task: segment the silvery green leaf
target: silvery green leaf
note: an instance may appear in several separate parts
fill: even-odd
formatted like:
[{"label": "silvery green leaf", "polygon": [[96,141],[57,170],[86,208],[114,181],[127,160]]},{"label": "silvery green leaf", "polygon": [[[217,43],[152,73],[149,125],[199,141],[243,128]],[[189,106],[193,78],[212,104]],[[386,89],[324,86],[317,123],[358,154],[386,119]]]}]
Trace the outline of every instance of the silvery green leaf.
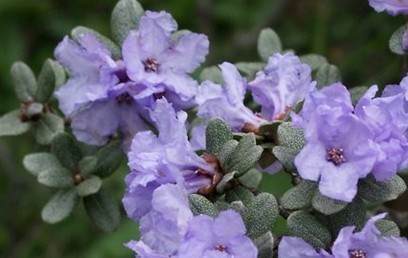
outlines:
[{"label": "silvery green leaf", "polygon": [[73,171],[77,170],[78,164],[82,158],[82,154],[80,149],[72,137],[66,133],[59,133],[53,140],[51,144],[51,151],[58,159],[63,166]]},{"label": "silvery green leaf", "polygon": [[227,171],[228,169],[227,165],[229,162],[234,151],[238,144],[238,141],[234,140],[229,140],[222,146],[221,150],[217,156],[218,159],[222,168]]},{"label": "silvery green leaf", "polygon": [[17,97],[20,101],[31,101],[34,95],[37,88],[37,84],[35,76],[29,66],[22,62],[15,62],[11,68],[11,74],[13,81],[14,89],[16,93]]},{"label": "silvery green leaf", "polygon": [[257,238],[253,241],[256,246],[258,250],[258,258],[269,258],[273,257],[274,250],[273,252],[274,244],[274,239],[272,233],[269,231]]},{"label": "silvery green leaf", "polygon": [[231,157],[230,171],[237,171],[237,176],[241,176],[243,175],[252,168],[253,168],[256,163],[260,158],[263,152],[263,148],[260,146],[251,146],[253,147],[248,147],[245,151],[239,152],[234,152],[232,158]]},{"label": "silvery green leaf", "polygon": [[247,207],[247,211],[244,219],[247,229],[247,234],[250,238],[255,239],[261,236],[267,232],[272,230],[274,226],[279,213],[278,204],[275,198],[272,194],[266,193],[261,193],[255,197],[251,203]]},{"label": "silvery green leaf", "polygon": [[200,74],[199,78],[201,82],[208,80],[220,85],[222,85],[224,84],[224,80],[220,69],[218,66],[212,66],[204,68]]},{"label": "silvery green leaf", "polygon": [[259,55],[263,61],[267,61],[269,57],[278,52],[282,52],[282,45],[279,37],[275,31],[269,28],[264,28],[260,33],[258,37],[257,49]]},{"label": "silvery green leaf", "polygon": [[193,214],[196,216],[200,214],[204,214],[212,217],[216,217],[218,214],[218,210],[214,204],[206,198],[204,196],[196,194],[191,194],[188,196],[189,204],[190,208]]},{"label": "silvery green leaf", "polygon": [[22,134],[26,132],[30,129],[30,123],[26,122],[22,122],[20,118],[20,110],[14,110],[0,117],[0,136],[11,136],[18,135]]},{"label": "silvery green leaf", "polygon": [[317,183],[312,181],[302,180],[299,184],[285,192],[281,199],[280,198],[280,203],[284,209],[293,210],[303,209],[311,205],[312,199],[317,188]]},{"label": "silvery green leaf", "polygon": [[296,156],[296,153],[293,152],[293,150],[287,147],[281,146],[275,146],[272,151],[275,156],[277,159],[287,171],[291,172],[295,172],[297,171],[296,167],[294,163],[294,160]]},{"label": "silvery green leaf", "polygon": [[52,167],[54,168],[49,168],[39,173],[37,178],[38,182],[42,184],[50,187],[61,188],[66,188],[70,187],[74,185],[74,182],[73,177],[71,173],[68,169],[60,167]]},{"label": "silvery green leaf", "polygon": [[86,179],[78,185],[76,187],[78,195],[83,197],[86,196],[97,193],[100,189],[102,185],[102,181],[99,177],[95,176],[92,176]]},{"label": "silvery green leaf", "polygon": [[289,234],[292,236],[300,237],[307,242],[317,249],[324,249],[329,246],[330,246],[331,242],[331,235],[328,229],[321,224],[311,215],[303,211],[298,211],[291,213],[287,220],[287,226]]},{"label": "silvery green leaf", "polygon": [[318,68],[316,75],[317,87],[321,88],[336,82],[340,82],[341,80],[341,75],[340,71],[335,65],[327,64],[323,64],[322,66]]},{"label": "silvery green leaf", "polygon": [[44,207],[41,214],[43,220],[48,223],[55,223],[59,222],[69,216],[72,211],[78,202],[79,198],[74,187],[69,189],[59,190],[50,200]]},{"label": "silvery green leaf", "polygon": [[62,168],[62,167],[55,155],[45,152],[41,152],[43,153],[35,153],[26,155],[23,160],[23,164],[26,170],[27,170],[33,175],[38,176],[41,172],[46,170],[49,169],[57,169]]},{"label": "silvery green leaf", "polygon": [[383,202],[393,200],[402,194],[406,189],[406,185],[403,179],[397,175],[394,176],[390,179],[386,181],[380,182],[376,180],[373,176],[370,175],[364,179],[360,180],[358,186],[358,196],[368,201],[373,202]]},{"label": "silvery green leaf", "polygon": [[231,187],[230,182],[230,181],[234,179],[234,178],[237,173],[235,170],[224,175],[222,179],[218,184],[216,187],[217,192],[219,193],[223,193],[229,189]]},{"label": "silvery green leaf", "polygon": [[236,63],[235,65],[239,71],[243,73],[248,80],[249,80],[253,79],[258,71],[262,70],[265,66],[267,64],[260,62],[238,62],[240,63]]},{"label": "silvery green leaf", "polygon": [[52,139],[58,134],[64,131],[64,121],[62,118],[55,114],[47,112],[39,121],[37,121],[32,123],[33,127],[35,131],[35,137],[36,141],[40,144],[46,145],[51,143]]},{"label": "silvery green leaf", "polygon": [[399,55],[403,55],[406,54],[403,48],[402,43],[402,39],[404,34],[407,30],[408,28],[408,24],[406,24],[397,29],[392,35],[389,41],[389,47],[391,51],[392,52]]},{"label": "silvery green leaf", "polygon": [[119,45],[122,45],[123,42],[128,35],[130,31],[136,29],[138,25],[140,17],[144,14],[144,10],[138,1],[134,0],[120,0],[113,9],[111,17],[111,26],[112,34],[114,38]]},{"label": "silvery green leaf", "polygon": [[252,169],[251,169],[246,173],[240,177],[239,178],[239,182],[244,186],[250,189],[257,189],[259,186],[262,180],[262,173],[256,169],[254,168]]},{"label": "silvery green leaf", "polygon": [[254,195],[252,192],[245,188],[240,186],[236,186],[226,193],[225,200],[230,203],[234,202],[235,201],[240,201],[246,206],[248,206],[253,200],[255,196]]},{"label": "silvery green leaf", "polygon": [[38,76],[37,82],[38,86],[35,92],[34,96],[34,100],[40,103],[44,103],[48,101],[51,97],[57,85],[57,76],[60,76],[61,71],[59,70],[63,69],[60,64],[55,61],[51,59],[47,59],[44,63],[40,72]]},{"label": "silvery green leaf", "polygon": [[328,64],[327,59],[323,56],[315,54],[308,54],[300,57],[301,62],[306,64],[310,66],[311,70],[314,71],[321,67],[322,65],[327,64]]},{"label": "silvery green leaf", "polygon": [[80,171],[82,176],[85,177],[86,177],[92,174],[94,170],[97,165],[97,158],[94,156],[84,156],[78,164],[79,171]]},{"label": "silvery green leaf", "polygon": [[284,147],[289,147],[295,154],[299,153],[302,148],[306,145],[306,142],[302,128],[296,127],[292,125],[292,124],[288,122],[285,122],[280,125],[279,126],[277,130],[279,145],[286,146]]},{"label": "silvery green leaf", "polygon": [[330,215],[336,213],[340,211],[348,205],[348,203],[343,201],[331,199],[321,194],[318,189],[316,189],[312,200],[312,204],[313,208],[322,213],[326,215]]},{"label": "silvery green leaf", "polygon": [[351,203],[350,203],[344,208],[339,212],[329,216],[333,234],[337,235],[342,228],[346,226],[356,226],[357,230],[360,230],[364,226],[366,214],[366,209],[364,201],[360,197],[356,196]]},{"label": "silvery green leaf", "polygon": [[119,225],[121,217],[119,208],[117,204],[114,199],[102,190],[95,194],[89,195],[83,198],[86,211],[91,220],[97,227],[106,232],[111,232],[115,230]]},{"label": "silvery green leaf", "polygon": [[227,141],[232,139],[233,137],[231,130],[226,123],[222,120],[218,118],[215,118],[210,120],[206,129],[206,151],[216,156],[219,154],[222,149],[223,146]]},{"label": "silvery green leaf", "polygon": [[112,56],[113,59],[116,60],[120,59],[122,57],[121,52],[121,50],[118,45],[117,45],[111,40],[105,36],[94,30],[83,26],[76,26],[71,32],[71,37],[76,40],[82,35],[87,34],[91,34],[101,43],[111,52]]},{"label": "silvery green leaf", "polygon": [[279,127],[282,123],[282,121],[278,120],[280,121],[273,121],[269,123],[265,123],[259,126],[259,133],[265,137],[271,140],[276,141],[277,133]]},{"label": "silvery green leaf", "polygon": [[123,161],[124,155],[122,148],[122,141],[112,141],[107,145],[101,148],[96,154],[97,161],[96,165],[91,173],[92,173],[102,178],[105,178],[111,175],[116,171],[117,171]]},{"label": "silvery green leaf", "polygon": [[384,219],[382,219],[375,222],[376,227],[378,228],[381,233],[382,236],[385,237],[399,237],[400,235],[400,231],[397,224],[393,221]]}]

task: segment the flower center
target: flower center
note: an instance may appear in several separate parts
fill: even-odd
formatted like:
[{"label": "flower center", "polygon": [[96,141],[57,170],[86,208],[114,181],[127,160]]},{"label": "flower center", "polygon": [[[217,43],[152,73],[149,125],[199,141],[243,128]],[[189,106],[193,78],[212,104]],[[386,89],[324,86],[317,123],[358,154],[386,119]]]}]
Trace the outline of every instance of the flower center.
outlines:
[{"label": "flower center", "polygon": [[327,160],[333,162],[336,166],[341,164],[342,163],[346,162],[346,160],[343,154],[343,149],[341,148],[328,148],[327,151]]},{"label": "flower center", "polygon": [[354,250],[349,252],[350,256],[348,257],[353,258],[367,258],[367,254],[360,249],[356,249],[358,250]]},{"label": "flower center", "polygon": [[228,248],[224,245],[221,245],[219,244],[213,249],[221,252],[228,252]]},{"label": "flower center", "polygon": [[146,72],[156,72],[157,74],[160,65],[156,58],[148,58],[142,62],[144,66]]}]

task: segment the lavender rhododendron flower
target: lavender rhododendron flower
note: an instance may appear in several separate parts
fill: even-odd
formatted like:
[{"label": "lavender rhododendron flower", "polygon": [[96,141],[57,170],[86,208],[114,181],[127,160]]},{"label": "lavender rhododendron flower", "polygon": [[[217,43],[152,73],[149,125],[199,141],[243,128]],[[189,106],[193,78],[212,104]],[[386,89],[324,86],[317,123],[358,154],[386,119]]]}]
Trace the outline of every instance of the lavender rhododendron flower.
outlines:
[{"label": "lavender rhododendron flower", "polygon": [[239,73],[236,67],[229,63],[225,62],[219,66],[222,72],[224,83],[224,87],[221,86],[210,81],[203,82],[199,89],[196,99],[199,106],[197,116],[205,118],[221,118],[233,129],[231,130],[239,131],[243,128],[245,124],[251,124],[257,127],[266,120],[263,119],[257,116],[248,108],[243,103],[246,91],[246,81]]},{"label": "lavender rhododendron flower", "polygon": [[175,112],[170,103],[165,99],[159,99],[157,103],[155,110],[151,112],[151,116],[157,126],[159,136],[154,135],[151,131],[146,131],[136,134],[132,142],[131,149],[128,154],[129,164],[131,171],[126,177],[126,183],[127,187],[123,202],[129,217],[137,220],[147,212],[150,208],[150,199],[151,194],[158,185],[169,183],[178,183],[184,186],[188,192],[196,192],[202,187],[212,183],[211,179],[214,174],[214,169],[202,158],[195,153],[187,139],[187,134],[185,126],[187,115],[184,111]]},{"label": "lavender rhododendron flower", "polygon": [[400,14],[407,15],[408,13],[408,0],[369,0],[369,3],[371,7],[372,7],[378,12],[386,11],[388,13],[392,15],[396,15]]},{"label": "lavender rhododendron flower", "polygon": [[324,250],[316,251],[304,241],[302,239],[294,237],[283,237],[279,246],[279,257],[286,258],[299,258],[303,257],[312,258],[322,258],[326,257],[339,258],[368,258],[372,257],[385,258],[403,258],[408,257],[408,242],[406,238],[402,237],[383,237],[375,225],[375,222],[380,219],[384,218],[385,214],[381,214],[371,218],[360,232],[355,232],[355,227],[353,226],[344,227],[339,233],[331,249],[331,253],[330,254]]},{"label": "lavender rhododendron flower", "polygon": [[304,99],[307,93],[315,87],[315,82],[312,82],[311,74],[311,70],[308,65],[301,63],[300,59],[292,53],[289,52],[284,54],[277,53],[270,57],[266,66],[263,70],[257,72],[256,77],[249,85],[254,101],[261,105],[262,107],[261,113],[262,117],[270,121],[275,120],[281,120],[289,110],[299,102]]},{"label": "lavender rhododendron flower", "polygon": [[241,217],[237,212],[229,210],[221,212],[217,218],[212,218],[205,215],[200,215],[193,218],[190,222],[186,236],[179,249],[177,258],[201,257],[226,258],[253,258],[257,257],[258,250],[251,240],[251,239],[246,236],[245,237],[246,229]]},{"label": "lavender rhododendron flower", "polygon": [[209,42],[206,36],[202,34],[190,33],[186,33],[179,35],[177,39],[173,39],[172,35],[177,29],[177,24],[170,14],[163,12],[156,12],[146,11],[145,15],[140,18],[138,30],[130,32],[123,45],[123,57],[126,64],[127,74],[132,81],[139,83],[144,86],[133,96],[138,99],[144,99],[145,103],[153,103],[156,98],[164,96],[171,102],[175,104],[175,109],[186,108],[193,106],[198,84],[187,74],[194,71],[205,59],[205,56],[208,54]]}]

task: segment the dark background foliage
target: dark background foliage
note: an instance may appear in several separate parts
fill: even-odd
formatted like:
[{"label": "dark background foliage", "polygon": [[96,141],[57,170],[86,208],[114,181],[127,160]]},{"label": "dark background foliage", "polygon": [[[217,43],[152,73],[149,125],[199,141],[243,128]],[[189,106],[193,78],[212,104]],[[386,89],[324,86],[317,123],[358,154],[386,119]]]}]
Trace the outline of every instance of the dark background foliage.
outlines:
[{"label": "dark background foliage", "polygon": [[[212,48],[205,64],[214,65],[224,61],[259,61],[256,52],[256,42],[259,31],[265,27],[272,27],[280,35],[285,49],[293,49],[299,54],[316,53],[326,56],[330,62],[338,66],[341,70],[344,84],[350,86],[377,84],[383,86],[389,83],[398,83],[403,74],[403,60],[388,51],[388,40],[393,31],[404,23],[404,18],[375,13],[368,5],[367,0],[256,0],[197,0],[157,1],[140,0],[145,9],[156,10],[165,10],[171,13],[178,22],[180,28],[208,34]],[[124,218],[120,228],[113,234],[105,234],[98,231],[87,219],[82,208],[76,209],[71,217],[58,225],[49,225],[42,222],[40,215],[42,207],[50,196],[50,190],[37,184],[36,180],[24,170],[21,163],[23,156],[39,149],[28,134],[21,137],[0,138],[0,257],[133,257],[132,253],[123,247],[123,242],[137,238],[137,225]],[[0,115],[17,108],[19,104],[14,96],[9,73],[10,67],[14,61],[21,60],[30,65],[34,71],[38,72],[44,59],[53,55],[53,50],[57,43],[77,25],[83,25],[97,30],[103,34],[109,35],[109,17],[116,0],[83,1],[79,0],[41,0],[37,1],[15,0],[0,0]],[[109,181],[107,187],[119,201],[124,190],[123,178],[126,172],[124,168]],[[279,195],[284,190],[279,180],[289,181],[285,176],[270,177],[262,187]],[[282,223],[278,230],[283,231],[285,227]]]}]

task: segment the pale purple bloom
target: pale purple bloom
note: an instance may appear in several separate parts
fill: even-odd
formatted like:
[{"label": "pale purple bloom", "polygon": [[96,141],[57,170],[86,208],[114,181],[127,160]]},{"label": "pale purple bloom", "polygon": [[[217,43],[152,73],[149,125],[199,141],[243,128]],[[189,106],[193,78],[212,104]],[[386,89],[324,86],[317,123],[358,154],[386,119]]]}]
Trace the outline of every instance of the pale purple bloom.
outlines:
[{"label": "pale purple bloom", "polygon": [[408,13],[408,0],[369,0],[369,3],[371,7],[372,7],[378,12],[386,11],[388,13],[395,16],[396,15],[402,14],[403,15],[407,15]]},{"label": "pale purple bloom", "polygon": [[257,116],[248,108],[243,103],[246,91],[246,81],[239,73],[237,69],[234,65],[225,62],[219,66],[221,69],[224,80],[224,87],[221,86],[210,81],[205,81],[200,85],[196,99],[198,106],[197,116],[205,118],[221,118],[235,131],[240,131],[245,124],[248,123],[257,127],[262,123],[267,121]]},{"label": "pale purple bloom", "polygon": [[270,57],[266,66],[263,70],[257,72],[256,77],[253,81],[249,83],[249,89],[251,90],[254,101],[262,106],[261,112],[263,117],[268,120],[281,120],[284,115],[293,107],[298,103],[305,98],[306,94],[315,88],[315,82],[312,82],[311,74],[311,70],[309,66],[302,63],[298,57],[289,51],[288,53],[283,54],[277,53]]},{"label": "pale purple bloom", "polygon": [[176,109],[191,107],[195,104],[194,99],[198,84],[187,74],[192,72],[205,60],[205,56],[208,54],[209,42],[207,37],[203,34],[187,33],[180,36],[175,41],[172,37],[172,33],[177,30],[177,24],[170,14],[163,12],[156,12],[146,11],[139,21],[139,30],[130,32],[123,45],[123,57],[126,64],[127,74],[131,80],[144,86],[134,97],[138,99],[142,99],[149,98],[148,102],[154,102],[155,99],[164,96],[171,102],[175,104]]},{"label": "pale purple bloom", "polygon": [[[129,165],[131,172],[125,177],[127,187],[123,201],[124,205],[129,217],[137,220],[147,212],[151,207],[149,202],[151,194],[158,185],[169,183],[177,183],[184,186],[188,192],[195,192],[202,187],[211,184],[211,178],[198,171],[204,172],[210,176],[214,174],[214,169],[202,158],[195,153],[187,139],[187,134],[185,126],[187,115],[184,111],[175,112],[171,104],[165,99],[158,99],[155,110],[151,111],[151,116],[160,135],[156,136],[150,131],[141,132],[136,134],[132,142],[130,151],[128,154]],[[146,198],[143,202],[137,201],[142,198]]]},{"label": "pale purple bloom", "polygon": [[375,225],[375,222],[380,219],[384,218],[385,214],[381,214],[371,218],[360,232],[354,232],[356,227],[352,226],[344,227],[339,233],[331,249],[331,254],[330,254],[324,250],[315,250],[302,239],[295,237],[283,237],[279,246],[279,257],[284,258],[340,258],[368,258],[372,257],[385,258],[403,258],[408,257],[408,242],[406,238],[400,237],[383,237]]},{"label": "pale purple bloom", "polygon": [[195,217],[190,221],[187,233],[184,240],[179,248],[178,254],[177,258],[203,257],[224,258],[256,258],[258,252],[256,247],[251,240],[251,239],[246,236],[245,237],[246,229],[241,217],[236,211],[228,210],[220,213],[217,218],[213,218],[206,215],[200,215]]}]

